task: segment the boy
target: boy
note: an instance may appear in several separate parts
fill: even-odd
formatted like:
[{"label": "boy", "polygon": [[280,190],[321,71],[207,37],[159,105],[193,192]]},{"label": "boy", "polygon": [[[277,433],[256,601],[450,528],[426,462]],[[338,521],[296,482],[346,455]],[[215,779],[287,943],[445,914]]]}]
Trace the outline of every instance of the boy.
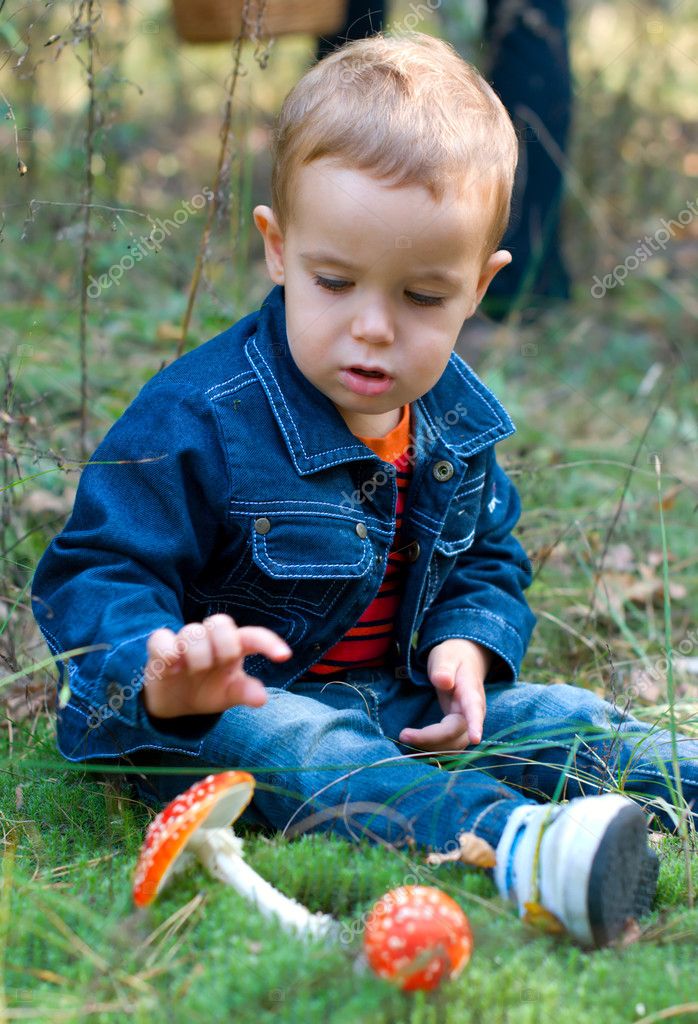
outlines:
[{"label": "boy", "polygon": [[[518,668],[535,621],[522,594],[530,579],[529,563],[511,531],[519,516],[518,496],[494,457],[494,443],[514,431],[506,411],[452,350],[459,330],[511,255],[497,248],[507,222],[517,149],[512,125],[494,92],[446,43],[420,34],[398,39],[377,36],[347,45],[312,68],[290,93],[281,112],[272,177],[273,206],[254,209],[274,287],[259,310],[157,374],[108,434],[82,476],[71,520],[43,557],[33,582],[36,616],[54,654],[90,644],[92,650],[68,660],[70,698],[57,717],[59,748],[71,761],[119,758],[132,764],[181,766],[182,774],[153,774],[140,785],[141,795],[164,802],[213,768],[248,767],[261,773],[248,817],[293,834],[312,828],[380,842],[444,848],[471,830],[497,847],[497,889],[520,906],[538,899],[581,944],[603,945],[649,908],[657,871],[640,805],[619,793],[600,794],[622,771],[625,787],[645,797],[669,795],[663,773],[671,755],[667,733],[652,731],[581,688],[517,683]],[[682,739],[684,795],[693,800],[698,788],[698,743]],[[423,758],[430,751],[458,752],[462,771],[447,771]],[[565,777],[567,803],[540,803]]]}]

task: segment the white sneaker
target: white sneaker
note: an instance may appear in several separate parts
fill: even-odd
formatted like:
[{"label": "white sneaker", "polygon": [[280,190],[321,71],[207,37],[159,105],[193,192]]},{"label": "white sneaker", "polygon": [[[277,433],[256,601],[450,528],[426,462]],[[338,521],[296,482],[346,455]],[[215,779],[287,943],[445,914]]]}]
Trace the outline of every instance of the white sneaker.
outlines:
[{"label": "white sneaker", "polygon": [[517,903],[522,917],[527,913],[526,903],[541,906],[559,920],[572,937],[585,946],[602,946],[614,940],[622,931],[629,918],[638,918],[649,911],[656,887],[658,864],[657,856],[648,846],[645,816],[638,804],[619,794],[606,794],[600,796],[582,797],[563,804],[529,804],[517,807],[508,819],[496,851],[497,861],[494,876],[500,894]]}]

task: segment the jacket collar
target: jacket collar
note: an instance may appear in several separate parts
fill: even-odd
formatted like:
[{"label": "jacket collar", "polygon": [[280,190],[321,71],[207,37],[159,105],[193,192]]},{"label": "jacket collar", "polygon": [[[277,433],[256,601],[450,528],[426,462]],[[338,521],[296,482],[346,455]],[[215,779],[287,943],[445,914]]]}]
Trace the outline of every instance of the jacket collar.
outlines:
[{"label": "jacket collar", "polygon": [[[287,341],[284,296],[284,287],[276,285],[267,295],[259,311],[256,331],[246,341],[245,353],[266,394],[290,455],[301,476],[344,462],[377,457],[349,429],[331,401],[302,375],[292,358]],[[414,403],[414,442],[416,446],[437,440],[457,458],[464,459],[512,434],[515,428],[503,406],[460,357],[453,351],[443,374],[432,389]]]}]

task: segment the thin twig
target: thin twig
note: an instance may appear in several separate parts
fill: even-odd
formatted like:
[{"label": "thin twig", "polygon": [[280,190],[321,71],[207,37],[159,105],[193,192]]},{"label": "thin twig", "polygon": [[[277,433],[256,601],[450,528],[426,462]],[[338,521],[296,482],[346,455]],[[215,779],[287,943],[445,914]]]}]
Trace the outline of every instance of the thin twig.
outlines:
[{"label": "thin twig", "polygon": [[[673,651],[671,633],[671,599],[669,587],[668,552],[661,487],[661,463],[658,455],[654,455],[654,461],[657,478],[658,505],[662,548],[665,638],[665,655],[667,663],[667,696],[670,714],[669,718],[672,754],[672,764],[679,804],[684,805],[682,782],[679,766],[675,708],[675,685],[673,671]],[[687,896],[689,908],[693,908],[693,887],[687,821],[683,814],[680,821],[680,833],[685,857],[687,881]]]},{"label": "thin twig", "polygon": [[92,170],[96,113],[96,94],[94,78],[94,57],[93,0],[83,0],[78,15],[78,22],[86,9],[86,35],[88,51],[86,74],[89,98],[85,143],[86,147],[85,182],[83,193],[84,208],[80,271],[80,307],[79,330],[80,374],[80,449],[83,459],[87,456],[88,400],[87,320],[87,303],[88,275],[90,252],[90,230],[93,188],[94,183]]},{"label": "thin twig", "polygon": [[594,610],[598,585],[603,572],[605,559],[609,549],[611,540],[623,509],[627,493],[641,452],[650,429],[660,409],[672,382],[669,377],[655,405],[639,439],[624,482],[620,498],[615,511],[613,519],[605,537],[604,546],[600,555],[594,575],[588,613],[582,628],[586,630]]},{"label": "thin twig", "polygon": [[214,220],[220,206],[223,185],[224,169],[228,162],[228,152],[232,121],[232,105],[236,86],[240,73],[242,47],[248,22],[248,10],[250,0],[244,0],[242,14],[242,22],[239,36],[235,40],[233,55],[233,69],[230,75],[220,135],[221,141],[213,189],[214,197],[209,206],[207,217],[200,243],[190,285],[187,305],[181,328],[181,333],[176,352],[177,357],[182,355],[188,332],[195,300],[208,251],[208,247]]}]

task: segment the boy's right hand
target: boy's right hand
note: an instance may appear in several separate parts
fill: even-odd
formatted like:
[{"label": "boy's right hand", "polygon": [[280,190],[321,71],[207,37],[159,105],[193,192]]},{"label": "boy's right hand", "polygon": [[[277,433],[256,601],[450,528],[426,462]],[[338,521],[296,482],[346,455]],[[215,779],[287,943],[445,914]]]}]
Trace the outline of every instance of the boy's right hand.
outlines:
[{"label": "boy's right hand", "polygon": [[155,630],[147,640],[148,661],[145,668],[142,698],[148,713],[157,718],[168,718],[184,715],[217,713],[239,704],[257,707],[266,703],[266,690],[261,680],[248,675],[243,668],[244,656],[260,652],[273,661],[286,660],[292,653],[285,641],[266,627],[237,627],[233,619],[225,614],[216,614],[199,623],[188,623],[177,634],[166,628]]}]

